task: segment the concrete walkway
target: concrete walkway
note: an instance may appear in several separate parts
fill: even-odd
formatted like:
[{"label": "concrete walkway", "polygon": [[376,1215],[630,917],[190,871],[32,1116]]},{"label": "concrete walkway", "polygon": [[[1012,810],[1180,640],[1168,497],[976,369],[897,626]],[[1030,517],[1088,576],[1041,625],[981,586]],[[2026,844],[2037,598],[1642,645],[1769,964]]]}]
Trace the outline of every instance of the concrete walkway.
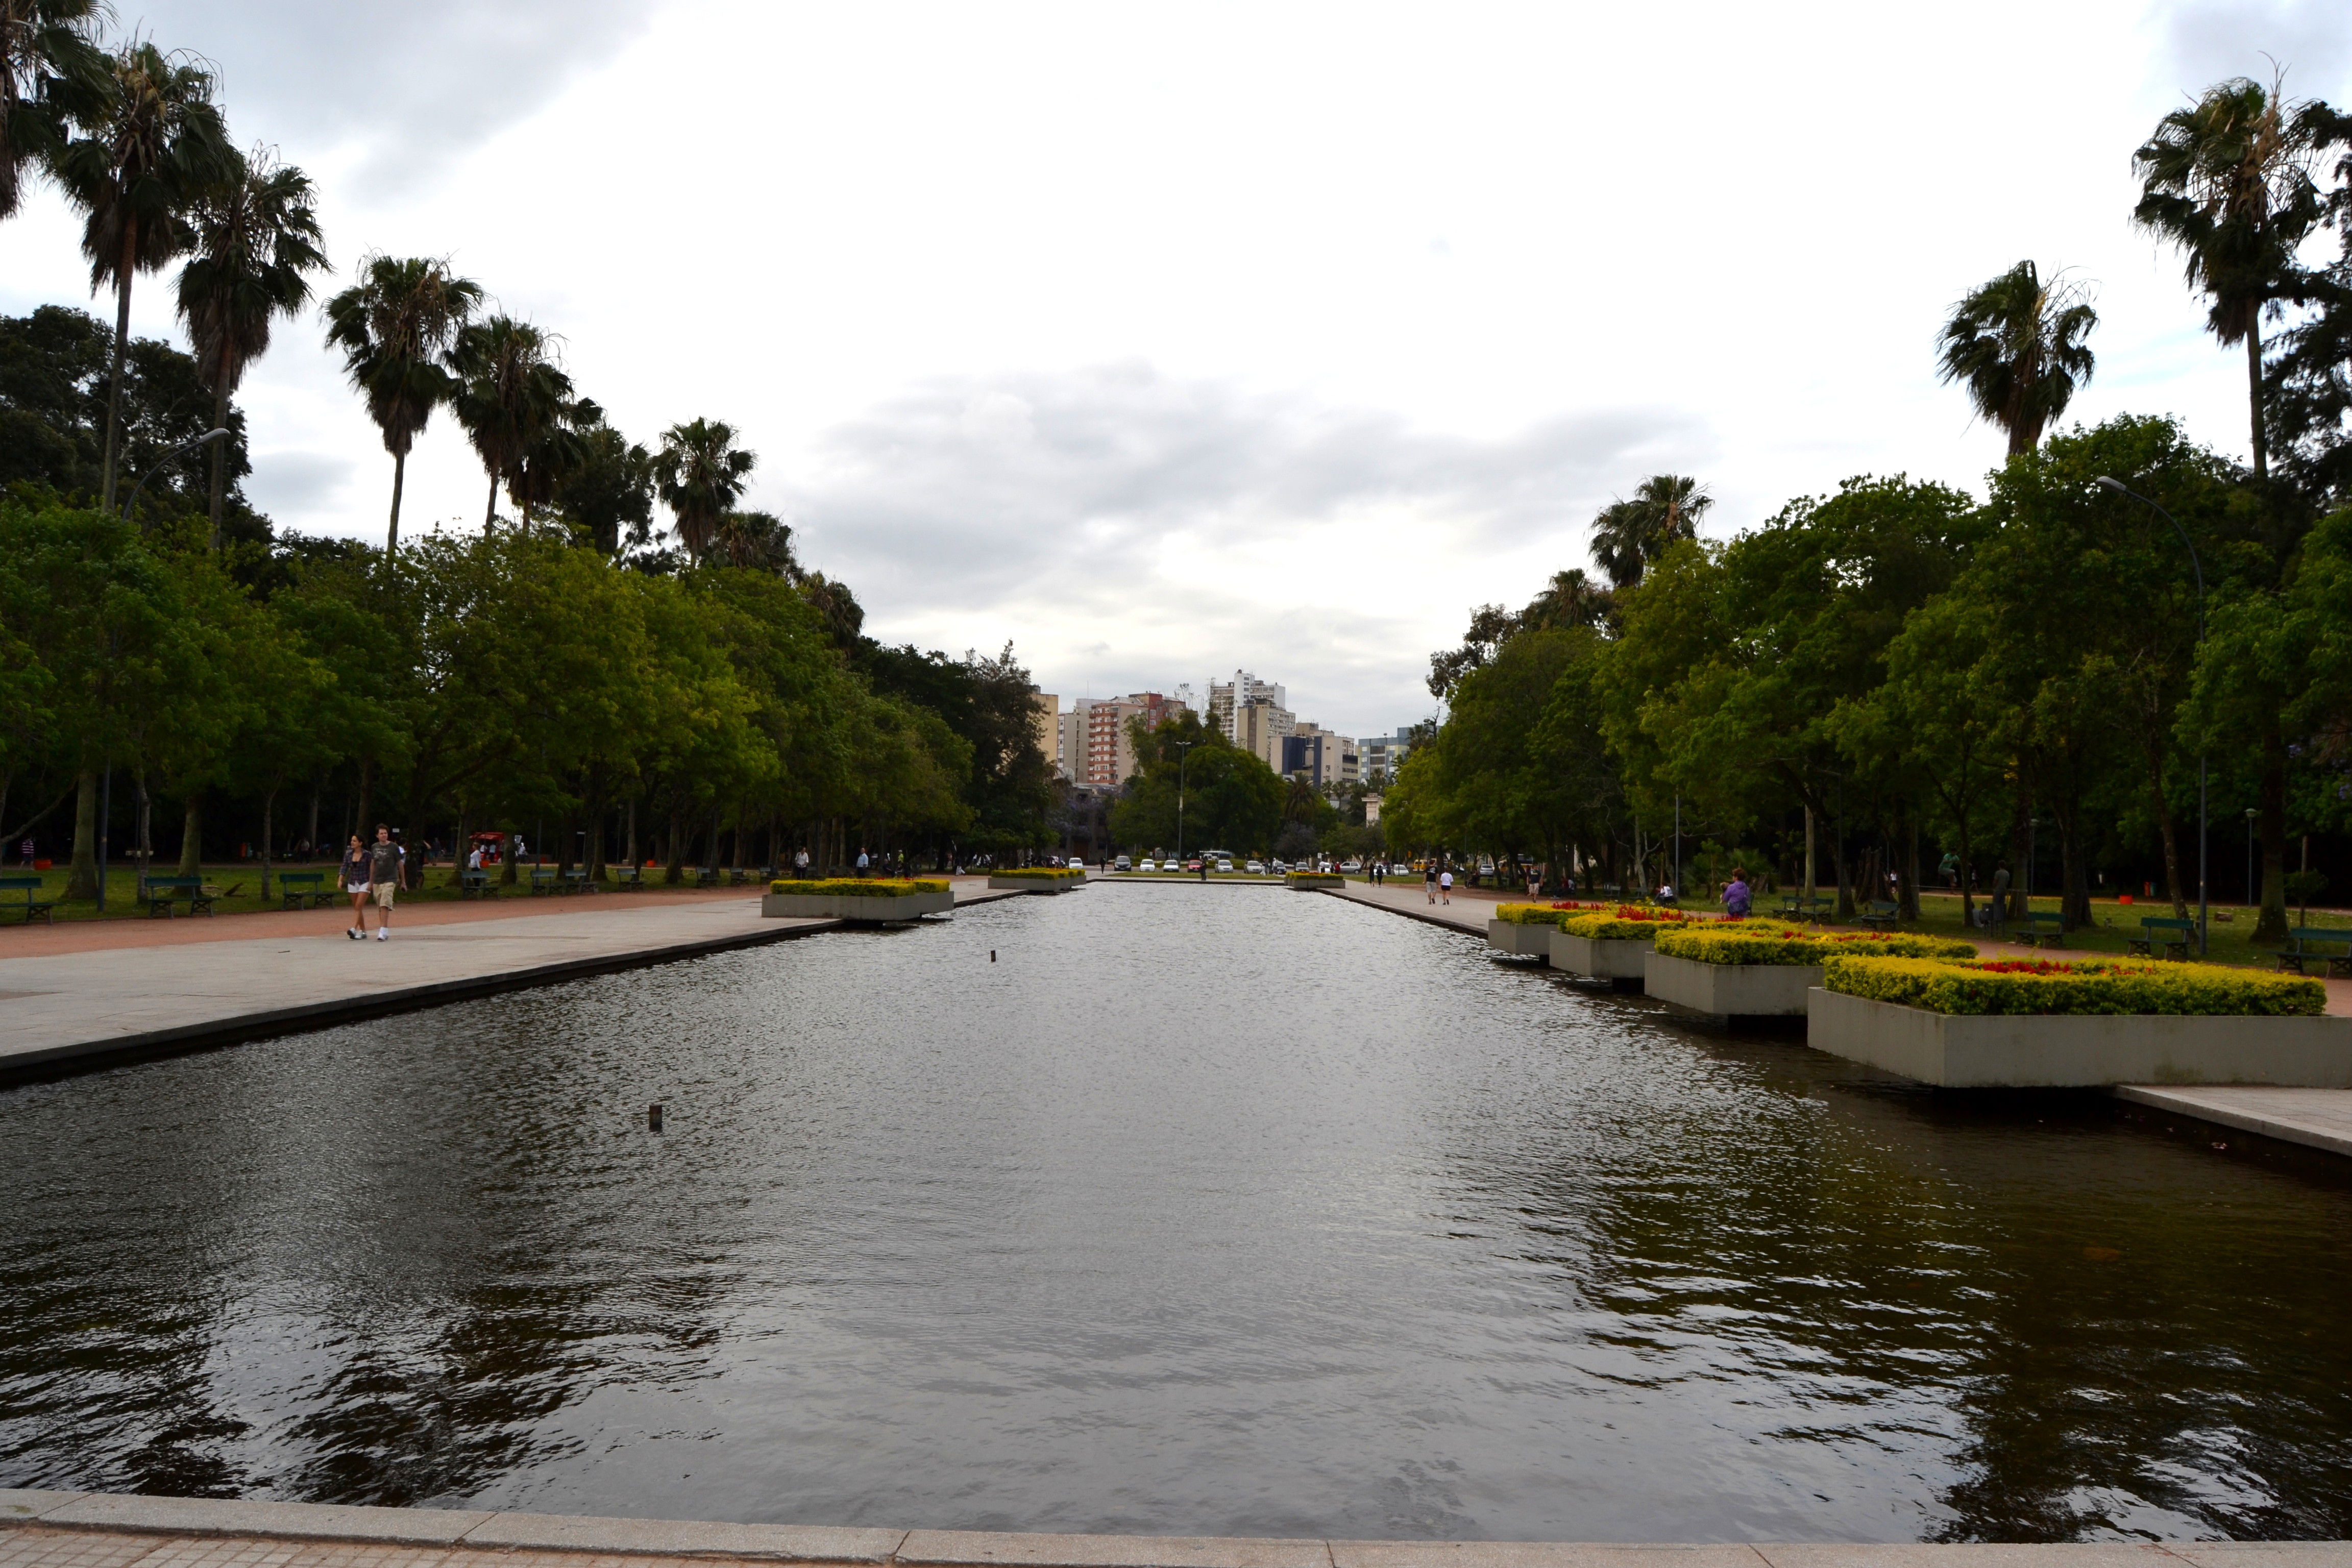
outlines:
[{"label": "concrete walkway", "polygon": [[[395,911],[389,941],[348,939],[348,910],[59,928],[62,950],[0,958],[0,1079],[102,1065],[335,1024],[358,1018],[835,930],[837,921],[761,919],[756,890],[728,890],[696,896],[639,895],[479,905],[426,904]],[[959,905],[1021,895],[988,893],[983,878],[954,880]]]},{"label": "concrete walkway", "polygon": [[0,1490],[0,1568],[647,1568],[648,1563],[776,1563],[899,1565],[914,1568],[2352,1568],[2352,1543],[1813,1544],[1643,1544],[1374,1541],[1032,1534],[733,1524]]}]

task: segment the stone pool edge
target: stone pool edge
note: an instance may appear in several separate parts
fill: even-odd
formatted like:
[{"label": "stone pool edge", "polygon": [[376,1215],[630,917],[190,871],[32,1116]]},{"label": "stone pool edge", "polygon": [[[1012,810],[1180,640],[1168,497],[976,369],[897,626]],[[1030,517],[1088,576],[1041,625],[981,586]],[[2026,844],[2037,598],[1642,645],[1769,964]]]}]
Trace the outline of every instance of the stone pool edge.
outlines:
[{"label": "stone pool edge", "polygon": [[2352,1542],[2096,1542],[2043,1545],[1953,1543],[1654,1543],[1375,1541],[1029,1533],[774,1525],[180,1498],[70,1491],[0,1489],[0,1560],[14,1558],[7,1538],[19,1531],[154,1537],[160,1552],[173,1540],[288,1540],[351,1546],[698,1558],[771,1563],[901,1565],[910,1568],[1601,1568],[1673,1563],[1682,1568],[1857,1568],[1929,1563],[1944,1568],[2014,1568],[2047,1561],[2064,1568],[2179,1562],[2203,1568],[2250,1568],[2253,1563],[2315,1568],[2352,1566]]}]

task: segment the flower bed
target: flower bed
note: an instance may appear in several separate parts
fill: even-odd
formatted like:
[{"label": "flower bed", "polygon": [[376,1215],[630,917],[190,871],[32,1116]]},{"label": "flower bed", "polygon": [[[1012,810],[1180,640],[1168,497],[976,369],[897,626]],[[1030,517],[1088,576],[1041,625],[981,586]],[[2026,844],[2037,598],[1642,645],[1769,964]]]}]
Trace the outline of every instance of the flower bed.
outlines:
[{"label": "flower bed", "polygon": [[1646,906],[1620,905],[1612,911],[1596,906],[1593,912],[1573,914],[1560,921],[1559,929],[1567,934],[1599,941],[1651,941],[1663,928],[1701,921],[1704,917],[1676,910]]},{"label": "flower bed", "polygon": [[1969,959],[1977,956],[1976,945],[1961,940],[1895,932],[1814,932],[1766,921],[1687,923],[1657,930],[1653,944],[1659,953],[1711,964],[1816,966],[1832,953],[1856,952],[1912,958]]},{"label": "flower bed", "polygon": [[1824,988],[1830,992],[1943,1015],[2039,1016],[2103,1015],[2276,1016],[2324,1015],[2326,992],[2319,980],[2209,965],[2102,961],[1974,960],[1894,957],[1847,952],[1824,955]]},{"label": "flower bed", "polygon": [[950,883],[945,879],[856,879],[836,878],[817,879],[779,879],[772,882],[769,889],[772,894],[792,896],[898,897],[917,893],[950,893]]}]

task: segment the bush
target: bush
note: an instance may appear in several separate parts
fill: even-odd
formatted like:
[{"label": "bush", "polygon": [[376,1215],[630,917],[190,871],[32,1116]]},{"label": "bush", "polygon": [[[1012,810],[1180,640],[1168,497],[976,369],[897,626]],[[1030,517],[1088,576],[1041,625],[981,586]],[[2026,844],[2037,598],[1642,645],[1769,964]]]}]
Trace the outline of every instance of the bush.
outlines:
[{"label": "bush", "polygon": [[779,879],[770,883],[769,892],[781,895],[813,896],[904,897],[921,892],[946,892],[951,884],[944,879],[896,879],[836,878],[819,879]]},{"label": "bush", "polygon": [[2200,1016],[2315,1016],[2325,1012],[2326,992],[2319,980],[2200,964],[2101,961],[1991,960],[1960,961],[1878,956],[1848,952],[1824,954],[1824,985],[1830,991],[1947,1014],[1969,1016],[2159,1015]]},{"label": "bush", "polygon": [[1514,924],[1543,924],[1557,927],[1576,914],[1603,909],[1602,905],[1568,902],[1550,904],[1507,902],[1498,906],[1494,918]]},{"label": "bush", "polygon": [[1822,964],[1828,954],[1860,951],[1875,955],[1954,959],[1975,958],[1978,949],[1966,941],[1904,933],[1873,932],[1835,933],[1810,931],[1769,921],[1753,921],[1688,925],[1657,931],[1655,952],[1706,963],[1806,966]]}]

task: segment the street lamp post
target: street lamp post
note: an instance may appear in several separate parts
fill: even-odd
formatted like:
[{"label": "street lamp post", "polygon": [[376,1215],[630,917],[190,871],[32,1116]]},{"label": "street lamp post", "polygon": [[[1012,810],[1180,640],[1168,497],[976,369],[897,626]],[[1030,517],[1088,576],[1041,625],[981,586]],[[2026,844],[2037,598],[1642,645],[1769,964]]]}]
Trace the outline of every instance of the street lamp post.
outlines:
[{"label": "street lamp post", "polygon": [[1183,857],[1182,847],[1185,788],[1185,769],[1189,762],[1189,751],[1199,742],[1171,742],[1180,753],[1180,784],[1179,817],[1177,839],[1177,857],[1180,871]]},{"label": "street lamp post", "polygon": [[[2207,635],[2206,590],[2198,552],[2184,528],[2168,510],[2110,476],[2101,475],[2094,480],[2097,486],[2142,502],[2170,523],[2189,555],[2198,594],[2200,621],[2198,640],[2200,658]],[[2210,907],[2208,882],[2209,835],[2208,813],[2209,762],[2203,747],[2200,745],[2199,949],[2200,957],[2208,954]]]},{"label": "street lamp post", "polygon": [[132,505],[150,479],[158,471],[180,456],[205,445],[229,437],[231,433],[226,427],[212,429],[182,445],[149,468],[141,477],[123,506],[121,516],[126,522],[130,520]]}]

